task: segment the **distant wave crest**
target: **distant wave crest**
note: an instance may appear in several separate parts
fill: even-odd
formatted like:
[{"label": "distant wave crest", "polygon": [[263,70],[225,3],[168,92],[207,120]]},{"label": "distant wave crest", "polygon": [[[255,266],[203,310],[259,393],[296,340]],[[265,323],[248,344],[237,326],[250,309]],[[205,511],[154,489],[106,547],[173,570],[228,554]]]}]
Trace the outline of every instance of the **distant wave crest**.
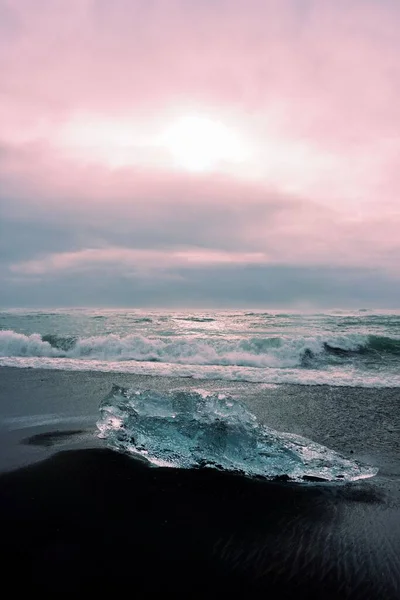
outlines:
[{"label": "distant wave crest", "polygon": [[194,322],[203,323],[210,322],[214,322],[215,320],[214,318],[208,317],[198,317],[193,316],[189,317],[176,317],[176,320],[183,321]]}]

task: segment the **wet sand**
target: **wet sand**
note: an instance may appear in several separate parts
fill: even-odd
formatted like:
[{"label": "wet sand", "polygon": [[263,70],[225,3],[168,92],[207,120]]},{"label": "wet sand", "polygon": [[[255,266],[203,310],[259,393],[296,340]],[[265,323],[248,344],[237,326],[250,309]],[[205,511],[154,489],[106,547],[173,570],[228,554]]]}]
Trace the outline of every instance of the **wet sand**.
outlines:
[{"label": "wet sand", "polygon": [[[1,428],[0,435],[1,465],[0,488],[1,558],[5,581],[11,582],[14,592],[39,592],[44,595],[64,593],[127,593],[135,599],[166,595],[182,598],[212,598],[216,597],[394,599],[400,598],[400,512],[399,391],[297,386],[262,387],[246,384],[196,381],[109,374],[0,369]],[[351,484],[298,484],[267,482],[209,470],[157,469],[105,448],[94,432],[98,403],[114,383],[136,387],[228,389],[241,396],[261,420],[278,429],[300,433],[358,459],[365,459],[381,469],[376,478]]]}]

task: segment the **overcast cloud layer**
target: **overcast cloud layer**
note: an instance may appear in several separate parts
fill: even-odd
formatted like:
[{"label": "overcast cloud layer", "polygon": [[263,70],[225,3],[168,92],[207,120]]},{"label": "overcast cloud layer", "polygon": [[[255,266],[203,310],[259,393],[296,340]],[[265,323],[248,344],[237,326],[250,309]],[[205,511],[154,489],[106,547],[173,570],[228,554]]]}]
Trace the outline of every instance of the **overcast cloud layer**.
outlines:
[{"label": "overcast cloud layer", "polygon": [[[148,306],[399,307],[400,290],[400,3],[395,0],[31,0],[0,0],[0,306]],[[202,170],[192,170],[177,162],[163,136],[169,127],[188,114],[222,124],[234,137],[242,154],[239,161],[223,156]],[[210,135],[209,148],[217,143]]]}]

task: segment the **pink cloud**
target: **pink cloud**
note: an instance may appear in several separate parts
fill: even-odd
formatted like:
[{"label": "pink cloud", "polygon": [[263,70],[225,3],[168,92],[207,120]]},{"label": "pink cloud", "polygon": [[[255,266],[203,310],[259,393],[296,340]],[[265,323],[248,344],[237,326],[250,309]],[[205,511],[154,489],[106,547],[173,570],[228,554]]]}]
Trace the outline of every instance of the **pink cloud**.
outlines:
[{"label": "pink cloud", "polygon": [[[302,8],[295,0],[205,3],[176,1],[155,3],[74,1],[41,2],[41,7],[26,1],[8,3],[16,24],[7,41],[1,66],[3,76],[2,129],[4,142],[38,139],[52,141],[59,135],[59,129],[82,113],[87,120],[92,113],[96,119],[133,119],[146,124],[188,111],[213,111],[227,119],[250,138],[260,157],[257,169],[278,184],[285,185],[289,179],[299,178],[299,170],[307,171],[305,193],[311,193],[309,181],[313,176],[319,189],[337,187],[337,195],[366,195],[370,185],[384,185],[384,162],[397,156],[399,144],[395,131],[400,127],[400,111],[397,100],[400,90],[397,30],[400,10],[392,2],[312,2]],[[303,164],[295,157],[304,153]],[[277,164],[275,158],[277,152],[282,154]],[[339,179],[348,183],[338,186]]]},{"label": "pink cloud", "polygon": [[[271,108],[274,117],[286,118],[294,127],[298,121],[305,126],[320,120],[340,108],[334,124],[341,126],[345,117],[363,118],[374,109],[383,109],[383,114],[374,114],[382,123],[387,117],[388,101],[395,101],[396,75],[399,71],[397,28],[399,9],[394,2],[344,1],[315,1],[302,8],[297,0],[245,0],[212,3],[169,0],[150,3],[117,0],[113,2],[74,0],[52,2],[20,0],[8,4],[14,12],[17,25],[13,36],[8,39],[4,62],[5,84],[23,103],[27,93],[33,103],[44,105],[47,117],[49,108],[114,112],[138,111],[145,117],[149,107],[175,110],[184,105],[211,103],[264,111]],[[390,107],[398,115],[395,105]]]},{"label": "pink cloud", "polygon": [[164,251],[112,247],[110,248],[88,248],[74,252],[56,253],[50,254],[40,259],[26,261],[10,265],[10,271],[18,275],[23,274],[35,276],[66,271],[77,271],[91,269],[97,265],[101,267],[108,266],[116,266],[135,270],[142,274],[149,271],[155,271],[179,267],[185,267],[189,268],[209,266],[228,265],[265,264],[267,260],[266,256],[260,252],[228,252],[224,251],[198,248],[189,248]]}]

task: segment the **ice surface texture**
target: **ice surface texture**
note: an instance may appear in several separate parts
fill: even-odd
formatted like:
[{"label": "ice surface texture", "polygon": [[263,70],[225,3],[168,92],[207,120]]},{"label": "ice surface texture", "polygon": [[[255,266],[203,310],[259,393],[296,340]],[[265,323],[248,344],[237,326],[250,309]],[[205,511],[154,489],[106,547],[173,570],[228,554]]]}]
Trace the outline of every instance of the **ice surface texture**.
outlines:
[{"label": "ice surface texture", "polygon": [[292,480],[301,481],[314,478],[329,481],[350,481],[375,476],[377,469],[359,464],[321,445],[294,434],[277,432],[260,423],[242,402],[225,395],[182,391],[165,393],[151,390],[136,391],[114,386],[111,392],[100,404],[100,419],[97,424],[101,436],[115,449],[144,457],[154,465],[183,468],[212,467],[230,471],[238,471],[250,476],[273,478],[285,476]]}]

